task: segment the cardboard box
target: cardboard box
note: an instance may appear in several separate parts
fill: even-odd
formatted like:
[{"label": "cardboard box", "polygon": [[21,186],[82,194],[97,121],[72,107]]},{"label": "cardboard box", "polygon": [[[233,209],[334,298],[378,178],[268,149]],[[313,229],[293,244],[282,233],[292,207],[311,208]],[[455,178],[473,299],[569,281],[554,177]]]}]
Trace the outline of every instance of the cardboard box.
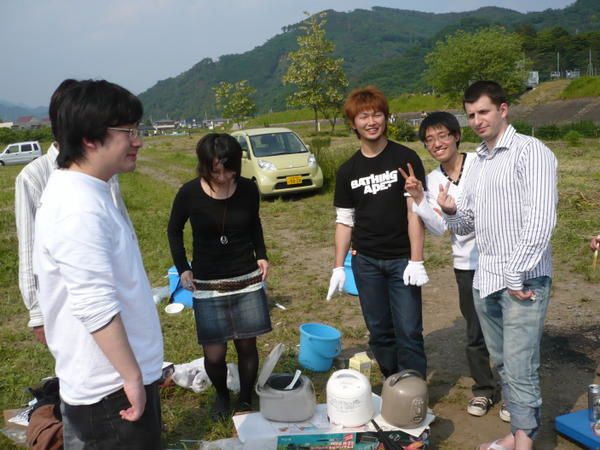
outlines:
[{"label": "cardboard box", "polygon": [[371,368],[372,362],[366,352],[355,353],[355,355],[349,359],[349,368],[357,371],[361,373],[367,377],[367,379],[370,379]]}]

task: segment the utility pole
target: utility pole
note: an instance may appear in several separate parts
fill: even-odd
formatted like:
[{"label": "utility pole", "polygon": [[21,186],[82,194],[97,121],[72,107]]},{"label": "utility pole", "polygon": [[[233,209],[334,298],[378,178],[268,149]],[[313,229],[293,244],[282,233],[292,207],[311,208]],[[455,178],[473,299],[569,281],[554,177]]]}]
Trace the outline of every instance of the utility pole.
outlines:
[{"label": "utility pole", "polygon": [[595,75],[594,71],[594,67],[592,61],[591,47],[589,50],[589,59],[587,73],[588,76],[593,76]]}]

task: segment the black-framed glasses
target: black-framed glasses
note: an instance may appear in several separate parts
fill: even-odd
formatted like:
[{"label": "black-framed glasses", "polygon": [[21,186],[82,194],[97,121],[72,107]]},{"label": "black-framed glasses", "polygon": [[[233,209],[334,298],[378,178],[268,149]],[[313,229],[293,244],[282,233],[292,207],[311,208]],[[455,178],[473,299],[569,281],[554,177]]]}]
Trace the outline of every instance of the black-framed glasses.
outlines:
[{"label": "black-framed glasses", "polygon": [[131,128],[111,127],[107,127],[108,130],[119,131],[128,133],[129,137],[133,139],[137,138],[141,136],[139,128]]}]

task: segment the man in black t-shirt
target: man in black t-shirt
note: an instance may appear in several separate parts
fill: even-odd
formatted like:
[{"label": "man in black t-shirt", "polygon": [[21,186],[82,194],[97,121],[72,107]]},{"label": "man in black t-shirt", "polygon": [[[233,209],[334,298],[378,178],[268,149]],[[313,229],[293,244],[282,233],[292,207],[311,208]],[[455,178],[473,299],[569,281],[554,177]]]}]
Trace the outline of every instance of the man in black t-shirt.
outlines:
[{"label": "man in black t-shirt", "polygon": [[422,324],[421,286],[428,281],[423,261],[424,226],[418,216],[412,212],[412,199],[405,198],[404,181],[397,169],[401,167],[406,171],[410,165],[416,176],[425,184],[425,173],[421,160],[413,150],[388,140],[385,134],[389,111],[387,100],[381,91],[374,87],[354,90],[347,99],[344,107],[346,116],[360,141],[360,149],[340,167],[337,174],[334,204],[336,208],[335,263],[327,296],[328,301],[336,290],[341,291],[345,279],[343,262],[352,243],[352,267],[364,318],[370,333],[369,345],[385,377],[404,369],[415,369],[425,377],[427,366],[423,343]]}]

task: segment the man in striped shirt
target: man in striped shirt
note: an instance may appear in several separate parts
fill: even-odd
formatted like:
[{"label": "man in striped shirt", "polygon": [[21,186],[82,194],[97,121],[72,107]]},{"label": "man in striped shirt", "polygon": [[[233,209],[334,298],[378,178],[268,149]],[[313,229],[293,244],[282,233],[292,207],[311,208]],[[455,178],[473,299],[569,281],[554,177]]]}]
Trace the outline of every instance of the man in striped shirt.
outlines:
[{"label": "man in striped shirt", "polygon": [[463,101],[469,125],[483,141],[476,151],[477,155],[458,206],[448,192],[448,184],[442,188],[437,200],[444,212],[449,229],[460,236],[475,231],[477,246],[480,252],[479,263],[473,285],[475,305],[488,349],[502,379],[504,398],[511,416],[511,433],[498,441],[480,445],[479,450],[498,449],[531,449],[540,425],[541,394],[539,381],[540,343],[550,293],[552,269],[550,238],[556,222],[557,191],[556,186],[556,157],[540,140],[517,133],[509,123],[507,98],[501,86],[494,81],[477,81],[466,90]]}]

